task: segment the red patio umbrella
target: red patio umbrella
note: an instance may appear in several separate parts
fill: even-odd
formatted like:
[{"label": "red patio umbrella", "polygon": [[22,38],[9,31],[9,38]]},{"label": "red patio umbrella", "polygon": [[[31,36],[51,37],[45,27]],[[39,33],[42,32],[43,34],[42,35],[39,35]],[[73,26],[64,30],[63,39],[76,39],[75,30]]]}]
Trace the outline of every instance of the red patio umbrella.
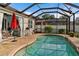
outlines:
[{"label": "red patio umbrella", "polygon": [[14,30],[18,27],[18,25],[15,13],[13,13],[12,18],[11,25],[11,29]]},{"label": "red patio umbrella", "polygon": [[[14,30],[16,30],[18,28],[18,24],[15,13],[13,13],[12,18],[11,24],[11,28],[13,31],[12,33],[14,33]],[[14,40],[11,42],[15,42],[16,40],[15,41],[15,37],[14,35]]]}]

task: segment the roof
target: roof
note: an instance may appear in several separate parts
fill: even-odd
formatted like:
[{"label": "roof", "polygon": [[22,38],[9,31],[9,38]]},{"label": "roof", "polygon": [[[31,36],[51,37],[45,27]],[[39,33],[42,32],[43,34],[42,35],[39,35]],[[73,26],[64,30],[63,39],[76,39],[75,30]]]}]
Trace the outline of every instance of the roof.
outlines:
[{"label": "roof", "polygon": [[77,3],[0,3],[0,6],[4,8],[6,8],[12,10],[21,14],[21,13],[28,16],[40,17],[42,15],[46,13],[53,14],[57,13],[68,17],[68,16],[72,16],[70,15],[75,14],[79,12],[79,4]]}]

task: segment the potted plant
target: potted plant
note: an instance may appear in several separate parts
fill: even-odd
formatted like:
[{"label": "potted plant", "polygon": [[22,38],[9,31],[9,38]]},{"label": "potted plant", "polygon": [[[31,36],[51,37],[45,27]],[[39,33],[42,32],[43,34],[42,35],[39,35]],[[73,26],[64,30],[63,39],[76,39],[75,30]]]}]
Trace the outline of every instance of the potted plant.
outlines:
[{"label": "potted plant", "polygon": [[69,33],[70,37],[74,37],[74,33],[72,32]]}]

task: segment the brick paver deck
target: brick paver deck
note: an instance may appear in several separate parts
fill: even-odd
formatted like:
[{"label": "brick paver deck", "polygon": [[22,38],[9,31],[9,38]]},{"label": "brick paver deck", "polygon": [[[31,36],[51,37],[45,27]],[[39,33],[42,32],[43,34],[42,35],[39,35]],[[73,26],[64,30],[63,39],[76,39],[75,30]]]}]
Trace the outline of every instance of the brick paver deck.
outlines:
[{"label": "brick paver deck", "polygon": [[14,51],[23,45],[25,45],[26,43],[26,45],[33,42],[33,40],[34,42],[37,35],[35,34],[31,35],[22,37],[16,38],[17,41],[16,42],[12,42],[13,39],[10,39],[6,41],[0,43],[0,56],[5,56],[9,55],[13,52],[14,54]]}]

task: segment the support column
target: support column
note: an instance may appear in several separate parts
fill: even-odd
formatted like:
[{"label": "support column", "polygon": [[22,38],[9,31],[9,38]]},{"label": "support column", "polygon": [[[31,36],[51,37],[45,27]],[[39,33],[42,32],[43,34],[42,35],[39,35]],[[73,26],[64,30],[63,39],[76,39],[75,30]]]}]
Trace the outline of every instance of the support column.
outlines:
[{"label": "support column", "polygon": [[0,42],[3,41],[2,38],[2,23],[3,17],[3,13],[0,13]]},{"label": "support column", "polygon": [[70,31],[70,17],[68,18],[69,22],[68,20],[69,24],[69,33]]},{"label": "support column", "polygon": [[19,17],[19,21],[20,27],[20,36],[24,36],[24,19],[21,17]]},{"label": "support column", "polygon": [[68,18],[66,18],[66,33],[67,35],[69,31],[67,30],[69,30],[68,25]]},{"label": "support column", "polygon": [[73,14],[73,31],[75,34],[75,14]]},{"label": "support column", "polygon": [[43,20],[41,23],[41,30],[43,33]]},{"label": "support column", "polygon": [[67,35],[70,31],[70,18],[69,16],[66,20],[66,33]]}]

